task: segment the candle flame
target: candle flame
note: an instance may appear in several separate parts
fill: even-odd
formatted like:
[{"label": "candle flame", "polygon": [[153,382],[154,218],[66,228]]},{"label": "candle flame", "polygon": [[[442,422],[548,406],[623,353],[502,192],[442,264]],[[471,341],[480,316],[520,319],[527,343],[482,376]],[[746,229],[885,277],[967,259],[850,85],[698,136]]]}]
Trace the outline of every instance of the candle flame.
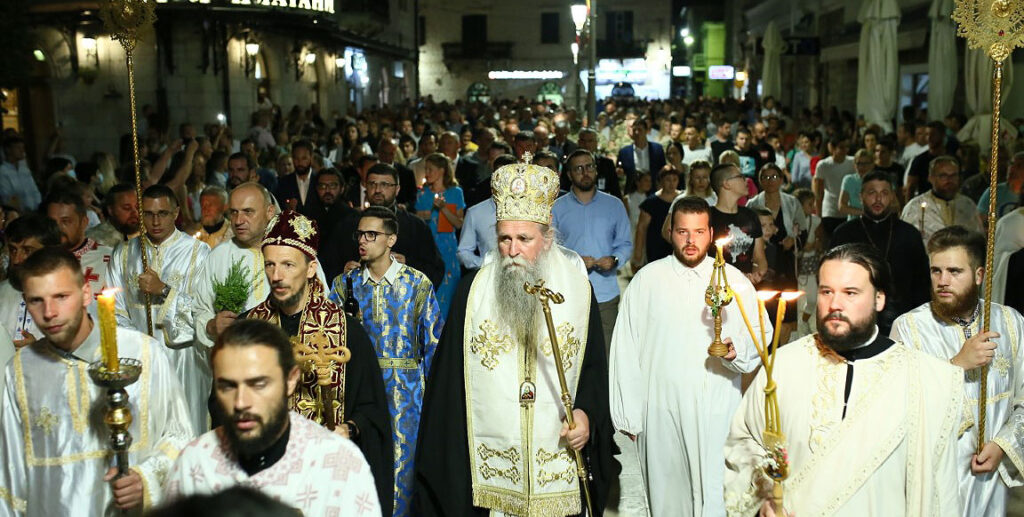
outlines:
[{"label": "candle flame", "polygon": [[715,241],[716,246],[720,247],[720,248],[724,246],[729,244],[733,238],[730,234],[729,236],[724,237],[719,239]]},{"label": "candle flame", "polygon": [[201,238],[202,231],[198,231],[192,236],[197,240]]},{"label": "candle flame", "polygon": [[116,295],[116,293],[120,291],[120,289],[115,287],[107,287],[101,290],[101,296],[105,296],[112,297]]},{"label": "candle flame", "polygon": [[781,293],[781,299],[786,302],[792,301],[797,299],[802,296],[803,296],[804,292],[802,291],[785,291]]},{"label": "candle flame", "polygon": [[920,205],[920,206],[922,210],[926,208],[927,207],[927,203],[926,201],[922,201]]},{"label": "candle flame", "polygon": [[367,201],[365,202],[364,203],[364,208],[368,208],[370,205],[371,204]]},{"label": "candle flame", "polygon": [[766,302],[770,300],[780,294],[780,291],[774,290],[760,290],[756,292],[757,297],[762,301]]}]

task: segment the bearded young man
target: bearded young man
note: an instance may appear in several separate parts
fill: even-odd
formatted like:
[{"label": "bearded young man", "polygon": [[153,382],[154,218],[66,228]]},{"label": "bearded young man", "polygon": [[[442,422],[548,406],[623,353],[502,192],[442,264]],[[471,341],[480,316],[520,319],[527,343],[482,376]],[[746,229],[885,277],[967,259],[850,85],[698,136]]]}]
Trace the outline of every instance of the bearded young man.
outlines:
[{"label": "bearded young man", "polygon": [[[711,281],[715,256],[708,254],[714,237],[710,221],[710,206],[700,197],[683,197],[676,202],[670,215],[673,254],[645,265],[631,281],[623,297],[611,349],[610,374],[612,418],[616,429],[637,442],[641,466],[646,480],[651,514],[656,517],[684,515],[709,516],[722,514],[724,459],[722,451],[732,415],[741,400],[741,375],[755,370],[761,362],[735,302],[723,307],[723,326],[721,336],[730,349],[724,358],[709,357],[706,349],[714,338],[713,317],[701,294]],[[753,285],[736,267],[725,265],[726,281],[743,299],[745,311],[757,321],[757,300]],[[763,331],[771,336],[771,327]]]},{"label": "bearded young man", "polygon": [[762,469],[770,457],[764,441],[766,377],[763,368],[749,387],[733,420],[726,446],[725,507],[730,516],[820,515],[839,516],[961,516],[962,509],[957,480],[956,439],[969,423],[964,422],[963,372],[946,362],[885,337],[878,331],[877,318],[886,302],[891,278],[886,264],[874,249],[865,244],[847,244],[828,251],[820,261],[817,300],[817,333],[793,342],[778,350],[772,375],[777,384],[779,416],[789,474],[785,482],[784,511],[771,503],[772,483]]},{"label": "bearded young man", "polygon": [[[267,299],[238,317],[268,321],[283,329],[292,340],[295,355],[304,372],[289,402],[292,410],[355,442],[361,449],[375,477],[381,507],[386,515],[391,515],[393,492],[393,455],[390,421],[383,380],[374,349],[359,321],[344,314],[341,307],[328,300],[327,294],[317,279],[319,267],[315,252],[319,247],[319,235],[314,222],[294,211],[288,210],[280,215],[262,243],[265,277],[272,291]],[[349,357],[346,363],[343,358],[346,353]]]},{"label": "bearded young man", "polygon": [[237,485],[250,486],[308,515],[381,516],[373,476],[367,462],[353,443],[288,410],[289,399],[296,394],[302,374],[292,352],[292,344],[281,329],[267,322],[256,320],[239,320],[221,334],[211,352],[217,409],[225,424],[204,434],[185,448],[168,474],[165,485],[166,497],[170,501],[194,494],[213,494]]},{"label": "bearded young man", "polygon": [[[596,515],[601,515],[607,501],[609,485],[620,469],[613,457],[614,444],[608,408],[607,367],[599,311],[589,281],[576,263],[556,246],[550,211],[559,190],[557,173],[532,164],[511,164],[496,170],[492,177],[497,222],[496,227],[499,257],[463,278],[456,293],[427,383],[415,462],[416,482],[413,505],[416,515],[453,517],[498,514],[559,516],[580,514],[585,507],[573,457],[567,447],[581,451],[593,477],[590,490]],[[564,302],[550,306],[573,406],[574,430],[565,423],[558,378],[540,301],[524,291],[524,284],[536,284],[541,280],[547,288],[564,295]]]},{"label": "bearded young man", "polygon": [[102,245],[113,248],[118,244],[139,235],[140,229],[140,224],[135,186],[122,183],[113,186],[108,190],[103,200],[103,206],[106,218],[104,222],[86,230],[86,237],[90,238]]},{"label": "bearded young man", "polygon": [[[928,179],[931,189],[908,200],[901,213],[901,219],[921,230],[923,242],[927,243],[931,236],[940,229],[958,224],[972,231],[982,231],[981,223],[977,215],[976,203],[966,196],[960,193],[961,173],[960,165],[956,158],[948,155],[940,155],[928,162]],[[912,189],[913,185],[907,185],[904,189]]]},{"label": "bearded young man", "polygon": [[86,311],[94,296],[73,253],[53,246],[36,251],[17,269],[16,282],[42,335],[40,339],[18,350],[5,369],[5,389],[0,424],[0,516],[114,515],[117,510],[131,510],[136,513],[161,500],[160,482],[181,449],[193,436],[180,384],[172,366],[153,338],[126,328],[116,328],[118,357],[138,360],[143,368],[138,381],[126,387],[132,419],[129,429],[133,440],[128,451],[129,470],[121,477],[112,465],[108,429],[102,420],[108,392],[89,381],[89,365],[101,360],[100,326]]},{"label": "bearded young man", "polygon": [[927,301],[930,287],[928,277],[928,259],[918,228],[900,219],[895,212],[898,202],[891,178],[887,173],[877,171],[868,174],[863,178],[860,195],[863,212],[861,216],[841,224],[834,232],[830,241],[832,247],[850,243],[860,243],[870,245],[881,255],[890,268],[893,280],[893,292],[888,296],[886,306],[879,316],[879,327],[883,335],[888,335],[894,319]]},{"label": "bearded young man", "polygon": [[[1024,420],[1024,353],[1020,349],[1020,342],[1024,335],[1024,319],[1016,310],[992,302],[989,332],[982,332],[980,288],[984,274],[985,238],[980,234],[956,225],[937,231],[928,242],[932,288],[931,301],[897,319],[893,328],[893,337],[937,358],[946,360],[963,370],[967,400],[976,401],[980,397],[979,367],[990,365],[987,381],[988,406],[986,418],[986,443],[977,454],[978,425],[962,434],[957,447],[957,466],[960,482],[960,492],[964,499],[963,516],[1000,516],[1006,514],[1009,488],[1024,484],[1024,438],[1020,431],[1020,422]],[[968,409],[978,423],[977,402]]]}]

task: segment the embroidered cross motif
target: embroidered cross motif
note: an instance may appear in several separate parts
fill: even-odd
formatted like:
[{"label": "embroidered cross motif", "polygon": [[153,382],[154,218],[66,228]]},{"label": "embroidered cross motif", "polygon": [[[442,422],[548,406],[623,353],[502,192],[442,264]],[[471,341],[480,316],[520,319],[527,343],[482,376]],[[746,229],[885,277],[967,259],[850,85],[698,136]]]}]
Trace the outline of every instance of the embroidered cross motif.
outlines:
[{"label": "embroidered cross motif", "polygon": [[[564,370],[567,371],[573,366],[573,360],[579,352],[582,345],[578,337],[576,337],[574,328],[570,323],[566,322],[559,326],[556,330]],[[542,352],[547,356],[551,356],[552,352],[552,348],[550,339],[546,339],[542,347]]]},{"label": "embroidered cross motif", "polygon": [[[364,492],[356,499],[356,504],[358,508],[359,514],[363,514],[372,509],[373,504],[370,500],[368,494]],[[372,497],[376,497],[375,493]]]},{"label": "embroidered cross motif", "polygon": [[99,275],[93,273],[93,267],[87,267],[84,274],[85,281],[91,283],[99,280]]},{"label": "embroidered cross motif", "polygon": [[488,320],[485,320],[479,327],[480,333],[472,337],[470,349],[471,352],[482,356],[481,364],[489,370],[493,370],[499,365],[498,355],[502,353],[507,353],[513,349],[513,343],[510,337],[506,333],[501,333],[496,325]]},{"label": "embroidered cross motif", "polygon": [[316,498],[319,492],[310,485],[306,485],[304,489],[296,495],[296,500],[295,500],[299,507],[304,507],[308,504],[313,502]]},{"label": "embroidered cross motif", "polygon": [[48,434],[52,432],[55,427],[59,424],[59,420],[58,416],[45,407],[42,407],[36,417],[35,427],[40,428],[43,432]]}]

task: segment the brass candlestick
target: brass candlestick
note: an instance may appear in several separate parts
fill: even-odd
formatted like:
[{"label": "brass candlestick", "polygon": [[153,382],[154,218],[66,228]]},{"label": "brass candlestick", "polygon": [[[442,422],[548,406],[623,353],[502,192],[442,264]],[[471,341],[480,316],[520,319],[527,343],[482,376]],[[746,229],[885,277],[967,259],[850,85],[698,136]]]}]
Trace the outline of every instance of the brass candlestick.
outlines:
[{"label": "brass candlestick", "polygon": [[709,355],[716,357],[725,357],[728,353],[728,346],[723,343],[721,338],[722,324],[722,308],[732,301],[733,293],[728,283],[725,271],[725,263],[722,249],[732,238],[723,238],[715,242],[717,251],[710,283],[705,292],[705,303],[710,307],[714,321],[714,336],[712,342],[708,348]]},{"label": "brass candlestick", "polygon": [[115,371],[109,370],[103,360],[92,363],[88,368],[88,372],[94,384],[107,390],[107,411],[104,418],[104,422],[110,430],[110,445],[115,457],[118,478],[125,476],[129,468],[128,449],[133,441],[129,429],[133,420],[129,403],[129,397],[125,388],[137,381],[143,367],[139,360],[128,358],[119,358],[119,368]]},{"label": "brass candlestick", "polygon": [[[997,193],[998,157],[1001,99],[1001,87],[1004,61],[1010,56],[1015,48],[1024,45],[1024,27],[1019,22],[1024,16],[1024,3],[1010,0],[958,0],[951,18],[958,24],[958,35],[965,38],[970,49],[981,49],[993,60],[992,95],[991,151],[989,172],[990,176],[989,193]],[[985,443],[987,407],[988,403],[987,391],[988,365],[981,367],[979,380],[978,421],[978,440],[976,451],[980,453]],[[985,263],[985,273],[993,271],[994,237],[996,218],[997,196],[992,194],[989,201],[988,214],[987,245]],[[984,301],[981,333],[990,330],[992,274],[986,274],[984,278]]]}]

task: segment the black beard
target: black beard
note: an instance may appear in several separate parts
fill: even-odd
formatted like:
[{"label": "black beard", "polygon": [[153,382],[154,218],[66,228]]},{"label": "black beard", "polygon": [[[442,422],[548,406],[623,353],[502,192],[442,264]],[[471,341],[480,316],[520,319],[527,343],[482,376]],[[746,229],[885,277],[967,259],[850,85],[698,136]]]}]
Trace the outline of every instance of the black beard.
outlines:
[{"label": "black beard", "polygon": [[271,294],[270,299],[271,303],[279,310],[283,310],[287,307],[293,307],[298,304],[306,293],[305,285],[303,288],[299,290],[293,295],[283,300],[278,300]]},{"label": "black beard", "polygon": [[931,302],[930,306],[933,313],[939,319],[948,323],[953,323],[955,318],[964,319],[962,315],[967,314],[969,319],[970,315],[977,306],[979,299],[979,286],[972,282],[968,290],[962,294],[954,294],[953,300],[949,302],[943,301],[937,298],[934,288],[931,294]]},{"label": "black beard", "polygon": [[[288,412],[286,399],[282,397],[280,404],[272,408],[269,418],[265,421],[257,415],[250,413],[241,413],[232,418],[227,416],[226,411],[218,402],[216,406],[221,418],[227,439],[237,457],[248,457],[265,451],[280,437],[284,429],[288,424]],[[262,432],[257,436],[250,438],[244,438],[240,437],[234,423],[238,419],[244,416],[251,420],[256,420],[262,424]]]},{"label": "black beard", "polygon": [[825,318],[819,317],[817,323],[819,337],[824,344],[837,352],[843,352],[848,351],[865,344],[868,339],[874,334],[877,321],[877,313],[872,312],[870,317],[865,321],[858,324],[851,323],[845,315],[841,316],[850,326],[850,330],[846,335],[838,336],[830,334],[826,325]]}]

